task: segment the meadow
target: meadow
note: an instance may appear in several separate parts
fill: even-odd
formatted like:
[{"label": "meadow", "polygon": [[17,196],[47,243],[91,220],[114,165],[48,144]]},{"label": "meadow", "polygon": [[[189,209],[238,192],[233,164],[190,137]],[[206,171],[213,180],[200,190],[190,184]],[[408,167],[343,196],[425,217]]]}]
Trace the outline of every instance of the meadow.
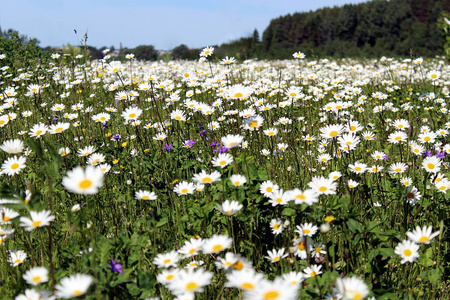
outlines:
[{"label": "meadow", "polygon": [[22,68],[4,65],[0,69],[1,184],[0,189],[0,278],[2,299],[170,299],[186,300],[199,299],[433,299],[448,298],[450,266],[448,190],[450,186],[448,157],[450,153],[448,107],[450,74],[445,58],[386,58],[361,60],[306,58],[298,51],[290,60],[274,61],[215,59],[213,47],[204,48],[198,61],[172,61],[142,62],[127,54],[127,61],[116,61],[105,51],[103,60],[90,61],[85,53],[74,55],[54,53],[50,61]]}]

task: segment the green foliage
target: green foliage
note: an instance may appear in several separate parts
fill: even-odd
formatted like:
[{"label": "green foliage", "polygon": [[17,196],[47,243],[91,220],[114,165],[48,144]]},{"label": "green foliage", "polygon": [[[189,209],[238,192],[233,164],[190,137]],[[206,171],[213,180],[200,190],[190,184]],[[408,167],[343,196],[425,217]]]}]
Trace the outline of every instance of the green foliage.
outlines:
[{"label": "green foliage", "polygon": [[157,52],[152,45],[140,45],[130,51],[135,55],[135,59],[142,60],[154,61],[158,58],[158,54]]},{"label": "green foliage", "polygon": [[0,61],[3,66],[8,66],[14,72],[18,69],[33,66],[39,66],[45,64],[48,60],[51,53],[44,51],[38,46],[39,42],[36,38],[29,38],[12,29],[0,33],[0,54],[4,54],[6,56]]},{"label": "green foliage", "polygon": [[315,55],[336,57],[363,56],[377,57],[382,53],[387,56],[408,56],[412,52],[417,56],[434,56],[442,53],[442,49],[444,42],[436,25],[441,12],[450,10],[450,1],[429,1],[425,0],[417,1],[396,0],[388,1],[371,1],[355,5],[348,4],[341,7],[326,8],[306,13],[297,13],[280,17],[272,20],[269,26],[263,33],[261,57],[278,59],[283,58],[290,58],[290,54],[299,50],[311,56],[313,50]]}]

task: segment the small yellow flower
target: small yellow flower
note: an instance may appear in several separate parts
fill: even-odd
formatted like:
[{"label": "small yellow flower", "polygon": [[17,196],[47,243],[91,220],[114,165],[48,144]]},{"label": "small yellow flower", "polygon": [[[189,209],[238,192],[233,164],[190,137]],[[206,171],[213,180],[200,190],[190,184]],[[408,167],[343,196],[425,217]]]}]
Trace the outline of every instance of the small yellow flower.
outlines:
[{"label": "small yellow flower", "polygon": [[326,222],[331,223],[334,219],[335,221],[335,217],[333,216],[327,216],[325,219]]},{"label": "small yellow flower", "polygon": [[122,147],[126,147],[127,146],[127,142],[123,142],[122,145]]},{"label": "small yellow flower", "polygon": [[77,90],[76,92],[77,94],[81,94],[82,92],[82,90]]},{"label": "small yellow flower", "polygon": [[175,179],[172,183],[173,184],[175,184],[180,181],[177,179]]},{"label": "small yellow flower", "polygon": [[144,149],[144,151],[145,153],[150,151],[150,149]]},{"label": "small yellow flower", "polygon": [[112,161],[114,162],[113,163],[114,165],[118,163],[119,161],[120,160],[116,159]]},{"label": "small yellow flower", "polygon": [[110,132],[109,132],[105,134],[105,137],[111,137],[112,133]]}]

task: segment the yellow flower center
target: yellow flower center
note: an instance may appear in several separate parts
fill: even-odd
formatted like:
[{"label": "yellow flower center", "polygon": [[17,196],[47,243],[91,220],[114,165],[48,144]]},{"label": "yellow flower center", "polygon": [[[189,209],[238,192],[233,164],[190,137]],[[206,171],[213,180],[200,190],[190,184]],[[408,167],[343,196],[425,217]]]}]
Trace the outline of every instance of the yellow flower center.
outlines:
[{"label": "yellow flower center", "polygon": [[78,296],[82,295],[82,291],[80,290],[75,290],[74,292],[73,290],[73,295]]},{"label": "yellow flower center", "polygon": [[409,249],[405,249],[403,252],[404,255],[408,257],[412,255],[412,251]]},{"label": "yellow flower center", "polygon": [[277,203],[281,203],[283,199],[282,198],[278,198],[275,200]]},{"label": "yellow flower center", "polygon": [[396,142],[397,141],[401,140],[401,138],[402,137],[398,136],[396,137],[395,138]]},{"label": "yellow flower center", "polygon": [[143,200],[148,200],[150,197],[146,195],[145,195],[141,197]]},{"label": "yellow flower center", "polygon": [[32,281],[34,282],[38,282],[42,279],[41,278],[40,276],[36,276],[32,278]]},{"label": "yellow flower center", "polygon": [[15,163],[12,165],[11,166],[12,171],[13,170],[17,170],[15,169],[19,168],[19,164]]},{"label": "yellow flower center", "polygon": [[334,137],[339,134],[338,133],[337,131],[332,131],[331,133],[330,131],[330,136],[333,137]]},{"label": "yellow flower center", "polygon": [[265,293],[264,292],[263,299],[266,300],[271,300],[278,299],[280,295],[278,291],[275,291],[271,290],[273,291],[269,291]]},{"label": "yellow flower center", "polygon": [[363,297],[363,295],[359,293],[357,294],[356,294],[350,299],[355,300],[361,300]]},{"label": "yellow flower center", "polygon": [[79,188],[85,190],[83,189],[87,189],[90,188],[93,184],[92,180],[88,179],[84,179],[80,182],[79,182],[78,186]]},{"label": "yellow flower center", "polygon": [[243,289],[248,290],[252,290],[254,289],[254,285],[252,283],[246,282],[242,284],[241,287]]},{"label": "yellow flower center", "polygon": [[327,191],[328,188],[324,186],[320,187],[319,190],[320,192],[324,192]]},{"label": "yellow flower center", "polygon": [[249,127],[253,128],[257,126],[258,124],[258,122],[254,121],[252,121],[249,125]]},{"label": "yellow flower center", "polygon": [[162,262],[165,264],[167,264],[171,262],[171,259],[166,259]]},{"label": "yellow flower center", "polygon": [[8,216],[4,216],[3,221],[3,222],[7,222],[12,219]]},{"label": "yellow flower center", "polygon": [[136,116],[136,114],[135,113],[131,113],[129,116],[129,118],[135,118]]},{"label": "yellow flower center", "polygon": [[166,280],[171,280],[175,277],[174,276],[173,274],[169,274],[166,278]]},{"label": "yellow flower center", "polygon": [[313,277],[317,275],[317,273],[313,271],[310,275],[310,277]]},{"label": "yellow flower center", "polygon": [[401,168],[397,168],[393,171],[397,172],[401,172],[403,170]]},{"label": "yellow flower center", "polygon": [[360,167],[355,167],[355,171],[360,171],[363,169]]},{"label": "yellow flower center", "polygon": [[21,260],[19,259],[17,259],[13,262],[16,263],[21,263]]},{"label": "yellow flower center", "polygon": [[280,258],[281,257],[277,256],[273,258],[273,261],[276,262],[280,260]]},{"label": "yellow flower center", "polygon": [[350,130],[353,131],[357,130],[356,129],[356,126],[352,126],[354,125],[350,126]]},{"label": "yellow flower center", "polygon": [[42,221],[34,221],[32,224],[33,227],[39,227],[42,223]]},{"label": "yellow flower center", "polygon": [[189,291],[195,290],[198,286],[195,282],[190,282],[186,284],[185,289]]},{"label": "yellow flower center", "polygon": [[240,261],[237,261],[237,262],[233,264],[233,268],[236,270],[242,270],[244,268],[244,264]]},{"label": "yellow flower center", "polygon": [[302,251],[306,249],[305,241],[304,243],[303,241],[299,243],[297,247],[298,249],[298,250]]},{"label": "yellow flower center", "polygon": [[419,240],[419,242],[428,242],[429,241],[429,237],[425,236],[422,236]]},{"label": "yellow flower center", "polygon": [[237,98],[239,98],[243,96],[243,94],[239,92],[237,93],[235,93],[234,97]]},{"label": "yellow flower center", "polygon": [[308,229],[303,229],[303,233],[306,235],[312,232]]},{"label": "yellow flower center", "polygon": [[281,226],[277,223],[273,225],[273,228],[276,230],[278,230],[280,227]]},{"label": "yellow flower center", "polygon": [[43,131],[42,130],[38,130],[35,134],[35,135],[39,135],[42,134]]},{"label": "yellow flower center", "polygon": [[212,181],[213,180],[209,177],[206,177],[202,179],[202,182],[205,183],[211,183]]},{"label": "yellow flower center", "polygon": [[432,163],[428,163],[427,166],[429,169],[434,169],[435,167],[436,166]]},{"label": "yellow flower center", "polygon": [[212,250],[214,252],[219,252],[223,249],[223,245],[219,244],[218,244],[214,246],[213,245]]},{"label": "yellow flower center", "polygon": [[429,141],[432,139],[428,136],[424,138],[424,141],[428,142]]},{"label": "yellow flower center", "polygon": [[296,199],[303,200],[301,201],[306,200],[306,196],[303,194],[298,194],[300,195],[296,195]]}]

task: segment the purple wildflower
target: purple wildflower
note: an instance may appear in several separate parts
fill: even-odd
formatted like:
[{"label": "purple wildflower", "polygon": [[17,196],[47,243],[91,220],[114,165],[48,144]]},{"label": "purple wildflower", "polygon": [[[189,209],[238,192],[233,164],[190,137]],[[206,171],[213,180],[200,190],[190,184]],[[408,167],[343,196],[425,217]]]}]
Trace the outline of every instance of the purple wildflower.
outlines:
[{"label": "purple wildflower", "polygon": [[218,144],[215,140],[214,142],[210,144],[210,146],[215,148],[216,146],[217,148]]},{"label": "purple wildflower", "polygon": [[219,153],[224,153],[228,150],[230,149],[224,146],[222,146],[218,149],[213,150]]},{"label": "purple wildflower", "polygon": [[426,149],[423,154],[424,157],[427,157],[432,156],[432,152],[433,151],[429,150]]},{"label": "purple wildflower", "polygon": [[168,151],[170,151],[173,147],[173,145],[171,144],[165,144],[165,146],[163,148]]},{"label": "purple wildflower", "polygon": [[382,158],[384,160],[385,160],[389,159],[389,155],[385,153]]},{"label": "purple wildflower", "polygon": [[111,272],[115,273],[116,272],[121,273],[119,274],[123,274],[122,268],[122,264],[117,263],[114,259],[113,260],[112,258],[110,263],[108,263],[111,267]]},{"label": "purple wildflower", "polygon": [[445,151],[440,151],[438,150],[436,155],[435,156],[440,159],[446,158],[445,157]]},{"label": "purple wildflower", "polygon": [[117,141],[120,140],[121,137],[120,134],[114,134],[112,138],[113,139]]},{"label": "purple wildflower", "polygon": [[105,129],[108,127],[108,123],[106,121],[104,124],[103,122],[102,128]]},{"label": "purple wildflower", "polygon": [[192,147],[196,142],[194,140],[190,139],[191,140],[187,140],[185,143],[185,146],[188,147]]}]

